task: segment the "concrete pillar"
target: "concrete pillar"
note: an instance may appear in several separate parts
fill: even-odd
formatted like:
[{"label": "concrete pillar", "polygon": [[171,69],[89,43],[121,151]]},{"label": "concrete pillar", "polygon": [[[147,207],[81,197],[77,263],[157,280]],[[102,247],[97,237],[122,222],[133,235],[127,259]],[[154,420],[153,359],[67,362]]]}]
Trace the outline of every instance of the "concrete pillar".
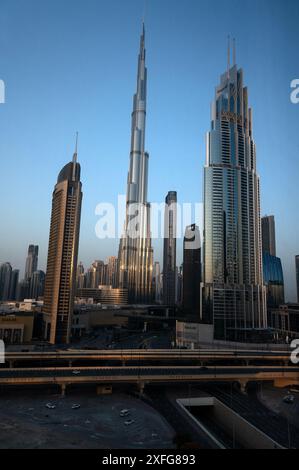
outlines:
[{"label": "concrete pillar", "polygon": [[145,387],[145,383],[143,382],[138,382],[137,387],[138,385],[138,389],[140,396],[142,396],[144,392]]},{"label": "concrete pillar", "polygon": [[60,384],[61,389],[61,393],[62,397],[65,397],[66,393],[66,391],[67,385],[65,384]]},{"label": "concrete pillar", "polygon": [[240,389],[243,394],[247,394],[247,388],[248,382],[245,380],[241,380],[239,381],[240,387]]}]

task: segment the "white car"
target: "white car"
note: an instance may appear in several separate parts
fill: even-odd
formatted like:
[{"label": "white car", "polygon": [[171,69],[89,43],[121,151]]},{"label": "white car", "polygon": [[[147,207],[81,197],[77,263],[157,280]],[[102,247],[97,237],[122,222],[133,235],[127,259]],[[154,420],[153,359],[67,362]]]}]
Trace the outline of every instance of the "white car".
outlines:
[{"label": "white car", "polygon": [[81,405],[77,404],[73,404],[72,408],[73,410],[77,410],[81,408]]},{"label": "white car", "polygon": [[75,375],[80,375],[81,373],[81,371],[77,370],[72,371],[72,374]]},{"label": "white car", "polygon": [[127,420],[129,421],[125,421],[124,425],[125,423],[125,426],[129,426],[135,423],[135,421],[133,420]]},{"label": "white car", "polygon": [[120,412],[120,417],[125,417],[129,416],[130,412],[129,410],[125,409]]},{"label": "white car", "polygon": [[52,410],[56,409],[56,405],[49,403],[47,405],[46,403],[46,408]]}]

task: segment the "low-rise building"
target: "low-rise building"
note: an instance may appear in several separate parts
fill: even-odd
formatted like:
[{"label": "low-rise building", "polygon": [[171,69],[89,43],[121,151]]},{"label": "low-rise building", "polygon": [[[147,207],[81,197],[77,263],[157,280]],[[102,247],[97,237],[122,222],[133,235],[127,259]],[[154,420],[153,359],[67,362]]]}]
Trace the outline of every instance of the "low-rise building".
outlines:
[{"label": "low-rise building", "polygon": [[186,322],[176,321],[176,344],[178,348],[199,349],[201,344],[202,343],[212,343],[214,339],[214,327],[210,324],[206,324]]},{"label": "low-rise building", "polygon": [[79,298],[87,300],[92,299],[94,303],[99,303],[103,305],[128,305],[128,289],[113,288],[112,286],[100,286],[94,289],[92,288],[77,289],[77,298]]},{"label": "low-rise building", "polygon": [[270,327],[278,332],[282,333],[285,337],[294,338],[299,338],[299,304],[285,304],[276,309],[271,310],[270,315]]},{"label": "low-rise building", "polygon": [[3,340],[6,345],[30,343],[32,340],[34,324],[34,312],[27,312],[16,310],[5,313],[5,312],[0,313],[0,339]]}]

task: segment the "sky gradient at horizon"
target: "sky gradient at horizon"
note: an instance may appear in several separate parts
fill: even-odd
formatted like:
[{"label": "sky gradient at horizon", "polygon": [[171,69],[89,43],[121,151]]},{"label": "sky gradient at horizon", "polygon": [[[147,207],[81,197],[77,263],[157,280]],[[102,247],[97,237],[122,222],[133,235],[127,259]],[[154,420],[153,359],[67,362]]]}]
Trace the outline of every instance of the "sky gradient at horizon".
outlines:
[{"label": "sky gradient at horizon", "polygon": [[[52,192],[60,169],[73,157],[75,134],[79,130],[79,160],[82,166],[83,204],[80,243],[80,258],[86,267],[94,260],[117,254],[118,241],[101,241],[96,238],[95,227],[98,220],[94,210],[99,202],[116,203],[118,194],[125,194],[129,159],[132,98],[136,86],[137,58],[144,0],[43,0],[1,0],[0,35],[0,78],[6,83],[6,105],[0,105],[0,160],[1,164],[0,205],[0,262],[9,261],[23,273],[28,244],[32,243],[40,245],[40,268],[45,270],[48,242]],[[295,276],[295,255],[299,253],[298,186],[299,166],[299,106],[290,102],[290,82],[299,76],[298,50],[299,22],[299,2],[295,0],[230,0],[226,2],[202,0],[148,0],[146,11],[146,38],[148,77],[148,110],[146,144],[150,157],[149,180],[149,201],[162,203],[168,191],[177,190],[179,202],[202,203],[203,183],[203,167],[205,160],[205,134],[210,128],[210,107],[219,78],[226,68],[227,34],[237,38],[237,64],[244,69],[244,79],[249,91],[249,102],[253,109],[253,130],[257,148],[257,165],[261,180],[262,214],[275,214],[277,230],[277,253],[283,260],[287,300],[296,301]],[[161,260],[162,242],[155,244],[155,259]]]}]

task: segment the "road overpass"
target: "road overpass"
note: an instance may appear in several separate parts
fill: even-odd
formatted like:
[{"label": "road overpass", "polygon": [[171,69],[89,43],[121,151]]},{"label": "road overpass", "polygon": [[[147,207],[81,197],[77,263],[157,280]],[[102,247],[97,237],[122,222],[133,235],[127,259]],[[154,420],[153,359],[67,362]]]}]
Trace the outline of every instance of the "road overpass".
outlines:
[{"label": "road overpass", "polygon": [[192,366],[158,367],[118,367],[44,368],[0,369],[0,386],[57,385],[61,386],[63,393],[67,385],[80,384],[110,385],[117,384],[136,384],[141,391],[146,384],[154,383],[159,384],[205,382],[239,382],[243,390],[249,382],[274,382],[276,386],[299,385],[299,367],[245,367],[198,367]]},{"label": "road overpass", "polygon": [[249,351],[241,350],[237,351],[227,350],[213,350],[209,349],[201,350],[150,350],[138,349],[136,350],[98,350],[94,351],[84,350],[53,351],[49,352],[23,352],[19,353],[11,352],[5,354],[6,365],[12,368],[17,367],[26,367],[31,364],[35,366],[50,366],[54,364],[58,366],[89,365],[105,365],[106,362],[119,363],[123,366],[130,364],[152,363],[153,365],[166,364],[170,365],[190,362],[191,365],[220,365],[224,364],[239,365],[289,365],[291,353],[286,351]]}]

